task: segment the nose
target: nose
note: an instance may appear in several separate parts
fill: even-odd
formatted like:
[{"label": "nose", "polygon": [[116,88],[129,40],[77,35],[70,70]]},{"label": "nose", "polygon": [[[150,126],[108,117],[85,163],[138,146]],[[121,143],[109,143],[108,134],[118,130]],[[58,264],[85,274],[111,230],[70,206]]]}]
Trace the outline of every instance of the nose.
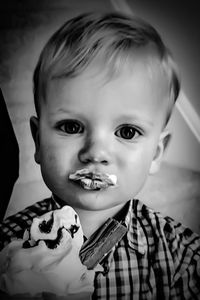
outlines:
[{"label": "nose", "polygon": [[83,164],[88,164],[90,163],[107,165],[110,164],[111,160],[111,152],[109,148],[109,144],[108,140],[105,139],[105,140],[99,138],[91,139],[91,138],[87,140],[83,148],[80,150],[78,155],[79,157],[80,162],[85,163]]}]

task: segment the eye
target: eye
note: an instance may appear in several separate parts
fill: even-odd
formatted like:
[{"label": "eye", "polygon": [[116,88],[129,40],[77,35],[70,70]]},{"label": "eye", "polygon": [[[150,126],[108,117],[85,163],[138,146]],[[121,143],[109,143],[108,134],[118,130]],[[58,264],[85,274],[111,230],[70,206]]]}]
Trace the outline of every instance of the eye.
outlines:
[{"label": "eye", "polygon": [[141,133],[134,127],[130,125],[122,125],[124,126],[120,126],[122,127],[118,129],[115,133],[115,135],[123,139],[130,140],[134,138],[134,139],[141,135]]},{"label": "eye", "polygon": [[82,124],[79,122],[75,120],[66,120],[64,121],[60,124],[59,124],[58,128],[62,131],[68,134],[78,134],[83,133],[84,129]]}]

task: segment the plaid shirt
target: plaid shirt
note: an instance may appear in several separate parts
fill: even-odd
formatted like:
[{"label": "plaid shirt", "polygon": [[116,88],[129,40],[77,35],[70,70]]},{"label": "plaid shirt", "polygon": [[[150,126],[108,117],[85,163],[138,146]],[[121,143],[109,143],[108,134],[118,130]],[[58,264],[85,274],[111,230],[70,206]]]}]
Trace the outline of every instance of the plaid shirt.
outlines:
[{"label": "plaid shirt", "polygon": [[[137,200],[133,200],[128,202],[128,211],[124,217],[124,221],[127,231],[108,253],[104,255],[100,262],[104,271],[100,272],[96,272],[94,283],[95,291],[94,289],[93,299],[124,299],[145,300],[156,299],[160,300],[169,299],[179,300],[186,299],[200,299],[200,238],[189,229],[184,227],[179,223],[174,222],[171,218],[167,217],[163,218],[160,214],[155,212]],[[37,203],[14,215],[6,219],[0,226],[0,250],[14,238],[22,238],[24,230],[31,225],[33,218],[52,210],[60,208],[59,204],[51,198]]]}]

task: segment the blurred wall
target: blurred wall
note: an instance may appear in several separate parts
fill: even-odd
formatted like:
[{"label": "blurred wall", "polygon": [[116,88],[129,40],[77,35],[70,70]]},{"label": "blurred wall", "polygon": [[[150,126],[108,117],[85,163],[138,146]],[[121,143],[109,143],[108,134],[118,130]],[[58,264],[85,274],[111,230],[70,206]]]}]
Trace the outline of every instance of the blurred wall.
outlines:
[{"label": "blurred wall", "polygon": [[138,15],[144,18],[156,27],[161,34],[164,40],[171,50],[178,64],[180,71],[183,90],[200,116],[200,100],[199,102],[200,94],[199,88],[200,68],[200,62],[199,58],[200,48],[200,16],[199,1],[195,0],[151,0],[127,0],[127,2],[133,12]]}]

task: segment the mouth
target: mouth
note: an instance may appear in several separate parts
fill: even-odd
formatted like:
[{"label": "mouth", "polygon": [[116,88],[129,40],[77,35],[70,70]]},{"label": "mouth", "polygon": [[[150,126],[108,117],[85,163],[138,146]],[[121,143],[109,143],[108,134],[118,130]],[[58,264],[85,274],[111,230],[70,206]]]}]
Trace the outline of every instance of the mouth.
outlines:
[{"label": "mouth", "polygon": [[106,189],[110,187],[116,187],[117,185],[117,176],[112,174],[103,173],[97,172],[93,172],[87,169],[80,169],[82,170],[77,170],[76,172],[69,175],[69,180],[81,186],[83,189],[88,190],[93,190],[93,191]]}]

